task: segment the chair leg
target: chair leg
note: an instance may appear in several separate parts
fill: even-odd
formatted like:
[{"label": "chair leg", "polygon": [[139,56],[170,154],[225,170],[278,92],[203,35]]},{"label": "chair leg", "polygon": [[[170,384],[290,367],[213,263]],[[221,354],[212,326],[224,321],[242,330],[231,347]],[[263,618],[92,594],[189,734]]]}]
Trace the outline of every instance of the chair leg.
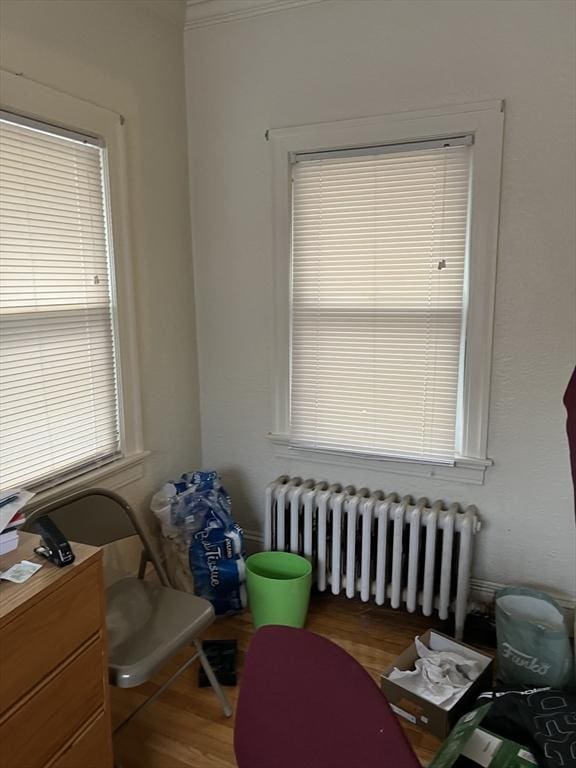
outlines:
[{"label": "chair leg", "polygon": [[215,693],[216,693],[226,717],[231,717],[232,710],[224,693],[220,685],[202,648],[202,644],[197,638],[193,642],[197,652],[191,657],[172,674],[169,679],[162,684],[150,697],[143,702],[123,721],[114,729],[113,734],[114,736],[123,728],[145,707],[154,701],[173,683],[175,679],[197,659],[199,658],[201,663]]},{"label": "chair leg", "polygon": [[146,551],[142,550],[140,557],[138,572],[137,577],[142,580],[145,577],[147,565],[149,560]]},{"label": "chair leg", "polygon": [[178,676],[190,666],[198,658],[199,654],[198,652],[191,657],[172,674],[169,679],[162,684],[150,697],[143,702],[124,720],[113,730],[113,735],[115,735],[123,728],[145,707],[146,707],[153,702],[175,681]]},{"label": "chair leg", "polygon": [[217,679],[207,658],[203,650],[201,641],[195,638],[194,642],[200,661],[208,679],[222,707],[224,713],[226,717],[232,717],[232,709],[220,684]]}]

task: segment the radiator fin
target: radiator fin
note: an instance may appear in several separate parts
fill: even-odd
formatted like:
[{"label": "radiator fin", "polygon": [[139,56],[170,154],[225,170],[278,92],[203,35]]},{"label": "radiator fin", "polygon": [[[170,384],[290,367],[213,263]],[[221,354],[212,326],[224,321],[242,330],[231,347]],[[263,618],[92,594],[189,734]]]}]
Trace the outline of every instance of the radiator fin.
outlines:
[{"label": "radiator fin", "polygon": [[319,591],[329,590],[336,595],[344,591],[348,598],[360,597],[365,602],[372,599],[377,604],[414,611],[420,608],[427,617],[436,611],[441,619],[447,619],[450,610],[454,610],[456,638],[462,637],[467,608],[474,539],[481,526],[477,511],[472,505],[462,510],[458,504],[444,505],[440,500],[431,504],[424,497],[414,502],[413,497],[354,488],[282,476],[268,486],[266,493],[265,549],[289,551],[303,555],[312,562],[316,585]]}]

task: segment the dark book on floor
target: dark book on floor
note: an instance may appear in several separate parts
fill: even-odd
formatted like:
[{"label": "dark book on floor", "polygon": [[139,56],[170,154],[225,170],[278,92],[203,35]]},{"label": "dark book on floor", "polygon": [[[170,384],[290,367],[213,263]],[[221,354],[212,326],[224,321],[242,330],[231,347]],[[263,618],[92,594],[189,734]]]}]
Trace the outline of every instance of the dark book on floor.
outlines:
[{"label": "dark book on floor", "polygon": [[[220,684],[224,686],[236,686],[237,682],[236,666],[237,650],[237,640],[209,640],[203,642],[203,649]],[[199,667],[198,683],[199,687],[208,687],[210,683],[203,668]]]}]

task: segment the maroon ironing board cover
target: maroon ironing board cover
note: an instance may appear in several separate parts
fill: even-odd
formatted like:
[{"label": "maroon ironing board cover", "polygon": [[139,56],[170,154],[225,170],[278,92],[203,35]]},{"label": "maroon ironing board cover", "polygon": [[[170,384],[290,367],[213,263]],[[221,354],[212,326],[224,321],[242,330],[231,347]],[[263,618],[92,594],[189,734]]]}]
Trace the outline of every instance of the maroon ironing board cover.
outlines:
[{"label": "maroon ironing board cover", "polygon": [[567,412],[567,425],[566,423],[570,455],[571,467],[575,496],[575,511],[576,509],[576,367],[575,367],[564,396],[564,402]]},{"label": "maroon ironing board cover", "polygon": [[362,666],[347,653],[329,640],[305,630],[268,625],[257,632],[248,651],[244,668],[237,710],[235,733],[235,750],[239,768],[421,768],[410,746],[399,723],[376,684]]}]

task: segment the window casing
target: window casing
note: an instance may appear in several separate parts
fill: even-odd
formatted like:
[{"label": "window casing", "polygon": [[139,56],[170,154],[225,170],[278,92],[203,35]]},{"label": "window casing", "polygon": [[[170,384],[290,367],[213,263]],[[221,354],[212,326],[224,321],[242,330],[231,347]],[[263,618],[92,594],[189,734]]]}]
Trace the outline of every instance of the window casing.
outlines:
[{"label": "window casing", "polygon": [[[30,268],[12,263],[12,274],[28,294],[19,309],[34,306],[34,323],[45,320],[59,304],[62,329],[73,330],[75,340],[64,339],[60,350],[52,343],[52,350],[63,355],[68,344],[81,351],[80,372],[71,356],[68,362],[71,367],[58,373],[63,381],[62,393],[76,390],[59,415],[61,425],[68,422],[70,416],[87,408],[92,411],[71,437],[70,463],[42,468],[19,478],[39,493],[39,500],[47,500],[63,492],[99,482],[114,490],[143,478],[143,463],[148,453],[143,450],[133,282],[130,254],[123,118],[116,113],[19,76],[0,71],[0,109],[17,116],[24,129],[41,129],[36,135],[56,139],[61,147],[75,145],[82,159],[82,149],[88,149],[91,183],[83,185],[83,160],[76,158],[76,191],[69,194],[67,211],[58,210],[64,177],[53,183],[54,195],[39,202],[46,222],[47,208],[52,208],[52,214],[65,217],[51,222],[54,242],[43,240],[51,259],[64,244],[61,261],[42,261],[34,287]],[[34,242],[28,253],[37,259],[42,250],[37,230],[28,234]],[[91,434],[93,451],[87,449],[86,434]],[[80,373],[89,381],[88,387],[81,386]],[[52,385],[57,374],[43,378]],[[41,340],[28,337],[29,343],[38,345]],[[32,367],[37,364],[39,354],[30,359]],[[38,453],[47,456],[38,439]],[[17,250],[27,252],[22,239]],[[25,236],[25,227],[20,227],[18,238]],[[27,390],[21,393],[25,402],[31,392]],[[30,409],[25,416],[29,419],[36,414]],[[0,451],[5,450],[1,433]],[[2,213],[11,214],[8,205]],[[50,350],[43,344],[43,354]],[[9,487],[2,477],[2,487]]]},{"label": "window casing", "polygon": [[[484,102],[476,105],[271,131],[274,173],[276,329],[273,364],[275,376],[273,441],[279,456],[367,467],[481,483],[487,466],[487,427],[503,114],[501,102]],[[463,139],[462,145],[442,149],[443,144]],[[414,220],[422,237],[407,224]],[[423,166],[412,178],[409,168]],[[422,344],[426,332],[431,343]],[[396,258],[403,248],[406,258]],[[426,242],[427,254],[418,245]]]}]

